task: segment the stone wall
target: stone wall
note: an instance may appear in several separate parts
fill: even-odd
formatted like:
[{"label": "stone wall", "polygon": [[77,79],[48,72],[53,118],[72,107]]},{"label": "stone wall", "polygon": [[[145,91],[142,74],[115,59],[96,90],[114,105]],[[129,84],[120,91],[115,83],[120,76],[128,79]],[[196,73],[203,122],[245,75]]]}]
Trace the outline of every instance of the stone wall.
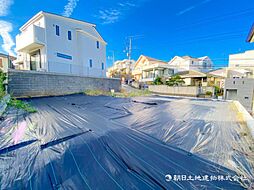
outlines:
[{"label": "stone wall", "polygon": [[99,78],[88,77],[72,75],[61,74],[31,71],[8,70],[8,92],[15,97],[28,97],[51,96],[64,95],[84,92],[86,90],[92,90],[96,89],[108,91],[111,89],[113,89],[120,92],[121,84],[119,79]]}]

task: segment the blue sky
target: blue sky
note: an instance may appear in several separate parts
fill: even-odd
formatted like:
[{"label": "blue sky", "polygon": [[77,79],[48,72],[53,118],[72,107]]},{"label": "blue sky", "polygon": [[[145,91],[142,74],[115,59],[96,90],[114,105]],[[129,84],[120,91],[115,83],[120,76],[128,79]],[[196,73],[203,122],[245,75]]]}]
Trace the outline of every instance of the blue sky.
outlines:
[{"label": "blue sky", "polygon": [[[19,31],[19,27],[23,25],[27,20],[41,10],[63,15],[90,22],[95,23],[100,33],[108,43],[107,52],[108,57],[112,56],[112,51],[115,51],[115,59],[122,59],[126,58],[126,53],[124,53],[128,36],[139,36],[133,40],[133,59],[137,59],[142,54],[163,60],[168,61],[176,55],[182,56],[187,55],[195,57],[199,57],[207,55],[212,59],[217,67],[226,66],[229,54],[241,52],[254,48],[254,44],[249,44],[245,42],[249,31],[253,23],[254,8],[254,4],[253,0],[152,0],[0,0],[0,52],[4,52],[15,53],[15,37]],[[112,64],[109,58],[108,65]]]}]

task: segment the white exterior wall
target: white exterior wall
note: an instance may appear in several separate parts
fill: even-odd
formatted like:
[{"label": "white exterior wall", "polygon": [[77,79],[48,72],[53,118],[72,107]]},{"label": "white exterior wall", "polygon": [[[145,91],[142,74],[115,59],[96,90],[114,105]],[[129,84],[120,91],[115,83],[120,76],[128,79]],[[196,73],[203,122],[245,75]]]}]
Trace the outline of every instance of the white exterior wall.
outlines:
[{"label": "white exterior wall", "polygon": [[243,53],[229,55],[229,66],[230,68],[241,67],[254,67],[254,50],[250,50],[252,51],[247,51]]},{"label": "white exterior wall", "polygon": [[[232,72],[233,74],[235,70],[235,77],[247,77],[246,73],[248,70],[248,78],[254,78],[254,50],[250,50],[243,53],[229,55],[229,63],[228,76],[230,76]],[[238,72],[240,73],[237,73]]]},{"label": "white exterior wall", "polygon": [[182,58],[177,56],[178,57],[173,58],[175,59],[169,63],[171,67],[172,66],[174,69],[175,67],[175,73],[183,71],[190,70],[190,61],[188,60],[186,60]]},{"label": "white exterior wall", "polygon": [[[33,49],[33,51],[40,49],[41,57],[41,69],[37,64],[37,70],[50,72],[70,74],[90,76],[99,77],[106,77],[106,44],[100,36],[93,25],[51,14],[43,13],[42,17],[32,22],[31,25],[26,28],[26,30],[22,31],[21,35],[25,33],[31,29],[35,25],[44,28],[44,37],[45,41],[44,46],[37,47]],[[30,70],[30,55],[31,51],[27,52],[22,50],[23,51],[18,53],[20,54],[19,59],[22,59],[24,65],[24,69]],[[56,25],[58,25],[60,29],[60,34],[58,37],[56,34]],[[58,54],[62,54],[72,58],[68,59],[61,57],[59,57]],[[71,35],[72,39],[68,41],[68,31],[71,31]],[[97,41],[99,41],[100,48],[97,50]],[[90,68],[89,60],[91,59],[93,63]],[[22,40],[17,37],[17,43]],[[104,68],[102,71],[102,62],[104,64]],[[35,36],[28,35],[32,38]]]},{"label": "white exterior wall", "polygon": [[[93,27],[73,22],[67,22],[62,19],[57,19],[53,16],[46,16],[46,24],[47,56],[49,68],[48,68],[50,72],[72,73],[74,74],[90,76],[105,77],[106,75],[106,45],[100,42],[100,47],[101,48],[97,49],[97,39],[82,32],[78,32],[77,29],[80,29],[86,32],[87,31],[94,36],[98,36],[97,32]],[[57,56],[57,52],[58,53],[64,54],[72,57],[72,60],[65,59]],[[57,36],[55,27],[57,24],[60,28],[60,36]],[[72,36],[72,40],[68,40],[68,31],[71,31]],[[92,59],[93,65],[91,69],[89,66],[89,60]],[[102,70],[102,63],[104,63],[104,70]]]},{"label": "white exterior wall", "polygon": [[[101,43],[100,42],[100,47],[98,50],[97,47],[96,40],[92,39],[94,38],[89,37],[81,32],[77,32],[77,35],[78,41],[82,42],[78,48],[78,52],[79,62],[81,65],[83,69],[83,71],[82,71],[84,75],[95,76],[106,76],[106,46]],[[92,59],[93,65],[93,66],[91,69],[90,66],[89,60]],[[104,63],[104,70],[102,70],[102,63]]]},{"label": "white exterior wall", "polygon": [[212,66],[212,62],[208,57],[203,59],[199,58],[195,59],[197,58],[184,58],[177,56],[173,59],[173,60],[169,62],[169,65],[175,68],[175,73],[185,71],[192,70],[201,71],[208,71]]}]

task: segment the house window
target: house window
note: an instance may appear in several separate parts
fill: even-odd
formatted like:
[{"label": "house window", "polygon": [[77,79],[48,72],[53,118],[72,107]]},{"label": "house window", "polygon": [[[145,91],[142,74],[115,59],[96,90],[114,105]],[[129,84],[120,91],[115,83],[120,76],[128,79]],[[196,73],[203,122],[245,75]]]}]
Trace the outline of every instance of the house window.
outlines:
[{"label": "house window", "polygon": [[56,26],[56,35],[59,36],[60,36],[60,28],[57,24]]},{"label": "house window", "polygon": [[248,98],[250,97],[245,97],[246,100],[250,99]]},{"label": "house window", "polygon": [[89,61],[90,68],[92,68],[93,64],[93,62],[91,58]]},{"label": "house window", "polygon": [[3,63],[1,58],[0,60],[0,68],[4,67],[3,66]]},{"label": "house window", "polygon": [[100,44],[98,40],[96,43],[97,43],[97,49],[99,49],[100,48]]},{"label": "house window", "polygon": [[72,35],[71,31],[68,31],[68,40],[72,40]]},{"label": "house window", "polygon": [[102,63],[101,66],[102,66],[102,70],[104,70],[104,66],[105,68],[104,63]]}]

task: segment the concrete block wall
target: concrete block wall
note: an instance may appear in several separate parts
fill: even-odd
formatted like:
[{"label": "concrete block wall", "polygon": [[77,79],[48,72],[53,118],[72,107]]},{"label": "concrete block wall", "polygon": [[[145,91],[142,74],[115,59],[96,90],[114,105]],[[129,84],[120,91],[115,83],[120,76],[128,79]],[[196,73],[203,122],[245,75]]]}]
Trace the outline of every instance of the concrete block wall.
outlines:
[{"label": "concrete block wall", "polygon": [[[252,113],[253,111],[254,90],[254,79],[250,78],[228,78],[225,80],[225,84],[224,93],[225,99],[234,100],[236,100],[240,102],[247,110],[247,111]],[[230,97],[230,91],[231,91],[234,90],[236,91],[236,96],[234,97]]]},{"label": "concrete block wall", "polygon": [[198,87],[194,86],[195,87],[187,87],[183,86],[179,87],[173,87],[165,85],[149,85],[149,91],[161,94],[172,95],[187,96],[191,96],[195,97],[199,94],[199,90]]},{"label": "concrete block wall", "polygon": [[51,96],[64,95],[84,92],[86,90],[94,90],[96,89],[108,91],[113,88],[116,91],[120,91],[121,84],[119,79],[99,78],[88,77],[72,75],[51,73],[44,72],[30,71],[8,70],[8,92],[15,97],[30,97]]}]

